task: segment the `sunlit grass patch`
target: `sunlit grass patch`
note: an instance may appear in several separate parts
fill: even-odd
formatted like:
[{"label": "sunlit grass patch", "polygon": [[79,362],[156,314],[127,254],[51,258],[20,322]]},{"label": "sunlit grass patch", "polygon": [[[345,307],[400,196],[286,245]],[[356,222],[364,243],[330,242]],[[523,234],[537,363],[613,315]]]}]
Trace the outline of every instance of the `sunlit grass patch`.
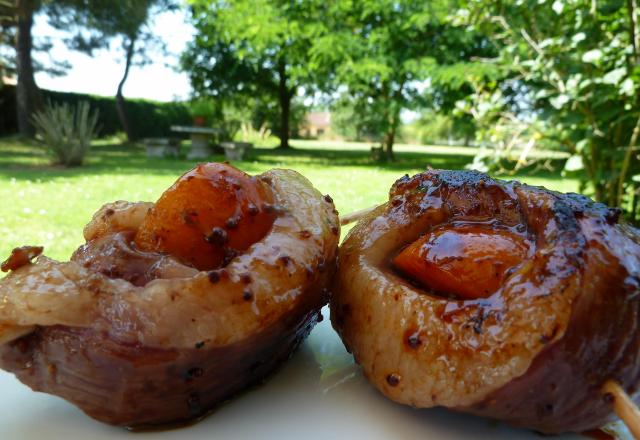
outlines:
[{"label": "sunlit grass patch", "polygon": [[[0,258],[6,256],[13,247],[27,244],[44,245],[46,254],[56,259],[68,259],[75,248],[83,242],[82,229],[97,209],[104,203],[116,200],[142,200],[153,201],[185,171],[194,166],[197,162],[184,159],[148,159],[141,147],[99,141],[94,143],[86,166],[74,168],[51,167],[43,152],[32,142],[27,143],[12,139],[2,139],[0,143],[0,250]],[[391,184],[404,174],[414,174],[428,167],[459,169],[470,163],[475,152],[473,148],[436,146],[432,147],[402,146],[397,147],[397,162],[382,164],[374,163],[369,155],[370,143],[329,143],[293,140],[294,150],[285,151],[269,148],[256,148],[249,159],[233,164],[250,173],[259,173],[275,167],[295,169],[307,177],[321,192],[332,196],[339,211],[345,213],[371,206],[385,201]],[[528,183],[562,191],[577,191],[577,180],[559,178],[559,173],[546,171],[532,176],[523,174],[515,177]],[[209,160],[225,160],[222,155],[212,155]]]}]

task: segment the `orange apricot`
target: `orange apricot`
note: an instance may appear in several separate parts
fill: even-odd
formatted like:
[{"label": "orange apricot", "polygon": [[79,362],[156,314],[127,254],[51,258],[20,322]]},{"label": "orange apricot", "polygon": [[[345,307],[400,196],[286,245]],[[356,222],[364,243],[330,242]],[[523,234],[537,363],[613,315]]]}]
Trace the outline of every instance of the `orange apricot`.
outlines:
[{"label": "orange apricot", "polygon": [[399,270],[416,281],[437,292],[447,293],[466,299],[486,298],[499,289],[507,275],[509,269],[520,264],[527,257],[528,247],[526,238],[506,230],[492,230],[476,226],[460,227],[447,226],[428,233],[405,248],[393,260],[393,265]]},{"label": "orange apricot", "polygon": [[222,266],[225,260],[247,249],[266,235],[272,226],[275,216],[272,209],[273,199],[271,188],[261,181],[227,164],[217,163],[208,163],[199,165],[182,176],[163,194],[146,216],[135,237],[135,244],[141,250],[167,253],[200,270],[209,270]]}]

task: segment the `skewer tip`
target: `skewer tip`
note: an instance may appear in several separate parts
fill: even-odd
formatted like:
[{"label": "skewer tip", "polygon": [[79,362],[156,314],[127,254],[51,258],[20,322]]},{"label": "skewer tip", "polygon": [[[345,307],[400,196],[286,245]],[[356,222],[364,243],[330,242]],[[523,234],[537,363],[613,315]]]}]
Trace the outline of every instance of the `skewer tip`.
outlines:
[{"label": "skewer tip", "polygon": [[625,424],[635,439],[640,440],[640,411],[633,401],[616,380],[608,380],[604,385],[602,390],[606,398],[611,400],[614,411]]},{"label": "skewer tip", "polygon": [[358,221],[365,216],[375,209],[376,206],[356,211],[345,215],[341,217],[340,222],[342,226],[346,225],[350,223]]}]

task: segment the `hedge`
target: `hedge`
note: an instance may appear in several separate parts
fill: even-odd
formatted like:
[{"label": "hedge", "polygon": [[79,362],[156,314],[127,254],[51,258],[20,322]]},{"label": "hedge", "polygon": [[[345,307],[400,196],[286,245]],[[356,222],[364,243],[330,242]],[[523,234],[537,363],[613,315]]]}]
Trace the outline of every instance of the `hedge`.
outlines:
[{"label": "hedge", "polygon": [[[171,125],[191,125],[192,121],[187,103],[173,102],[166,103],[137,99],[126,99],[126,110],[134,138],[172,136]],[[74,106],[80,101],[88,101],[92,109],[97,109],[99,113],[99,135],[104,136],[112,135],[123,131],[118,118],[114,97],[105,97],[83,94],[42,90],[45,102],[49,101],[53,103],[68,103]],[[18,133],[16,113],[15,86],[0,86],[0,136]]]}]

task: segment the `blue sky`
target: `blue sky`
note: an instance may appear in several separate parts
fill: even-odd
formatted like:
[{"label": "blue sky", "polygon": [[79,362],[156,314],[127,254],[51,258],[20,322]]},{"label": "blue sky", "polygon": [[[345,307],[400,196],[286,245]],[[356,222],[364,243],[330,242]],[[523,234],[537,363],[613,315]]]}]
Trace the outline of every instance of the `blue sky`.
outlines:
[{"label": "blue sky", "polygon": [[[49,58],[68,61],[72,67],[65,76],[53,77],[43,72],[36,73],[36,79],[38,86],[45,89],[111,96],[115,95],[118,83],[124,71],[123,54],[117,41],[112,44],[111,49],[98,52],[92,57],[66,48],[62,40],[65,34],[50,27],[47,23],[46,17],[39,15],[35,20],[33,31],[34,38],[50,37],[53,44],[52,50],[45,54],[34,54],[36,58],[47,64]],[[168,101],[188,98],[191,91],[187,75],[176,71],[179,55],[190,40],[194,32],[193,28],[188,22],[184,11],[159,14],[150,27],[167,45],[168,55],[152,54],[153,62],[143,67],[133,66],[124,88],[124,97],[135,98],[143,98],[161,101]]]}]

